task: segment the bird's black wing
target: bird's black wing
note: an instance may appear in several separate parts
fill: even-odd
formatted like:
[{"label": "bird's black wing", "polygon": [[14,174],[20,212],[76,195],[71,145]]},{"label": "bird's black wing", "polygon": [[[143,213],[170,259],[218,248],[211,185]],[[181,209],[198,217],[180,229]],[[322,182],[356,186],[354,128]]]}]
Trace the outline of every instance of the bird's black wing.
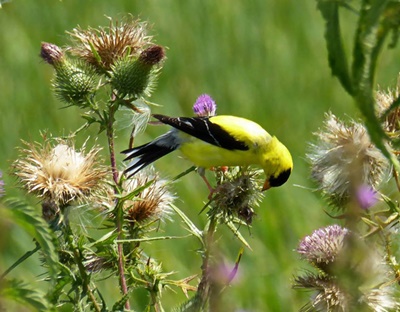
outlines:
[{"label": "bird's black wing", "polygon": [[249,148],[244,142],[236,139],[229,133],[217,124],[211,122],[208,117],[179,117],[175,118],[157,114],[155,114],[152,116],[165,124],[167,124],[179,130],[199,139],[211,144],[230,150],[248,150]]}]

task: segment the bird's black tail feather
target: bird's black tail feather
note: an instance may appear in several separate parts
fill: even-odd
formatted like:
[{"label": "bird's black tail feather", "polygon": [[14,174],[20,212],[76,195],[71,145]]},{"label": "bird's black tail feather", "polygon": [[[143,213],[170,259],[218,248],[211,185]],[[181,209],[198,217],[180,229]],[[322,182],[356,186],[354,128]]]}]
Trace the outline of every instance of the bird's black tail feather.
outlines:
[{"label": "bird's black tail feather", "polygon": [[157,138],[153,141],[138,147],[133,148],[122,151],[122,153],[127,155],[124,161],[132,160],[128,167],[124,172],[128,178],[133,176],[139,171],[150,164],[173,151],[179,147],[175,135],[171,132],[169,132]]}]

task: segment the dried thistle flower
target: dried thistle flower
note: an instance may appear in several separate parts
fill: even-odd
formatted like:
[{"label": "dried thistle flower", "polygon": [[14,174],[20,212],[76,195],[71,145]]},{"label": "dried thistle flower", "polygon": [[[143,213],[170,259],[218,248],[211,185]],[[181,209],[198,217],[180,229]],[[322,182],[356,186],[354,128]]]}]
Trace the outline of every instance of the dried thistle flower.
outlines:
[{"label": "dried thistle flower", "polygon": [[160,179],[151,168],[148,170],[143,170],[139,172],[131,178],[123,182],[123,190],[126,195],[147,184],[150,183],[147,187],[142,190],[131,200],[126,200],[124,203],[124,208],[127,213],[128,217],[131,221],[140,223],[151,220],[168,218],[172,211],[170,204],[172,204],[174,197],[171,193],[168,186],[168,181]]},{"label": "dried thistle flower", "polygon": [[336,311],[340,312],[351,311],[366,311],[368,306],[373,311],[384,312],[395,311],[399,310],[400,304],[395,295],[392,287],[383,287],[372,289],[365,291],[356,292],[359,296],[354,298],[346,292],[343,288],[339,286],[338,281],[334,278],[323,275],[317,275],[309,273],[304,276],[296,277],[294,288],[303,289],[316,292],[312,296],[311,301],[300,310],[304,312],[319,311]]},{"label": "dried thistle flower", "polygon": [[388,171],[389,165],[387,160],[382,154],[371,142],[366,129],[362,124],[352,121],[350,125],[346,125],[330,112],[326,117],[324,129],[317,133],[318,142],[311,145],[311,151],[307,156],[312,168],[312,177],[319,185],[319,187],[337,208],[342,208],[355,194],[355,190],[361,185],[368,185],[374,188],[381,182]]},{"label": "dried thistle flower", "polygon": [[310,235],[303,238],[298,246],[297,251],[302,257],[311,263],[322,269],[326,265],[335,261],[335,260],[343,248],[346,236],[349,235],[349,230],[340,226],[335,224],[316,230]]},{"label": "dried thistle flower", "polygon": [[263,183],[260,178],[259,179],[261,171],[247,168],[235,167],[227,170],[219,169],[216,171],[218,183],[213,200],[213,205],[218,212],[222,212],[225,216],[229,217],[231,216],[238,217],[248,224],[252,224],[252,219],[254,215],[254,208],[257,208],[263,197],[263,193],[259,191]]},{"label": "dried thistle flower", "polygon": [[20,150],[20,158],[13,163],[15,175],[19,178],[20,182],[27,191],[54,203],[59,206],[64,206],[75,200],[81,201],[88,200],[90,196],[102,191],[104,187],[103,180],[108,172],[97,159],[100,149],[96,147],[85,153],[85,145],[78,151],[76,151],[72,142],[61,140],[56,140],[56,144],[52,146],[51,141],[47,140],[42,144],[24,142],[27,147]]},{"label": "dried thistle flower", "polygon": [[392,287],[381,287],[379,288],[370,290],[369,292],[362,297],[360,301],[364,302],[374,311],[380,312],[397,311],[400,309],[400,303],[397,298]]},{"label": "dried thistle flower", "polygon": [[377,113],[379,117],[383,118],[383,128],[388,132],[390,136],[397,138],[399,136],[398,132],[400,129],[400,110],[399,106],[389,111],[388,111],[393,103],[399,98],[400,94],[400,75],[399,75],[396,88],[390,90],[385,91],[381,90],[378,90],[375,95],[375,100],[377,107],[376,106]]},{"label": "dried thistle flower", "polygon": [[102,72],[109,71],[116,61],[126,57],[132,56],[137,57],[151,42],[152,37],[147,35],[147,24],[137,19],[135,20],[131,18],[119,22],[115,22],[109,17],[110,23],[109,27],[100,27],[99,29],[89,28],[85,31],[79,27],[68,33],[71,37],[73,41],[73,45],[68,50],[73,54],[84,60]]},{"label": "dried thistle flower", "polygon": [[320,275],[315,275],[310,273],[304,276],[298,277],[295,279],[295,283],[294,288],[304,289],[314,291],[317,293],[313,295],[311,302],[304,306],[300,311],[306,312],[317,311],[333,311],[342,312],[349,311],[350,299],[348,295],[338,286],[334,280],[328,277]]}]

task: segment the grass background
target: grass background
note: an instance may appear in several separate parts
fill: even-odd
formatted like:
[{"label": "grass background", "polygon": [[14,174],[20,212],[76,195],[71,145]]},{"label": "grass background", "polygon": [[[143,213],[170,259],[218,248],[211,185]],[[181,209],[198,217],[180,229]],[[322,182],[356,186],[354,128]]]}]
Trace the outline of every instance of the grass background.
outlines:
[{"label": "grass background", "polygon": [[[326,111],[330,110],[340,117],[358,117],[351,99],[331,75],[328,65],[324,39],[324,23],[316,8],[316,1],[214,0],[146,0],[29,1],[17,0],[3,5],[0,14],[0,168],[4,173],[7,194],[20,195],[13,178],[7,175],[11,163],[17,156],[16,147],[21,146],[21,139],[29,141],[40,140],[40,130],[47,130],[56,136],[71,132],[84,123],[77,108],[62,109],[62,104],[53,96],[50,86],[53,72],[51,67],[43,63],[38,56],[41,42],[46,41],[62,46],[69,43],[65,32],[79,25],[84,28],[108,25],[105,15],[116,18],[129,13],[153,24],[151,31],[157,43],[167,47],[167,58],[158,86],[151,100],[161,105],[154,112],[170,115],[192,115],[192,105],[199,94],[208,93],[216,100],[218,107],[217,113],[237,115],[254,120],[278,137],[292,152],[295,168],[290,180],[284,186],[267,192],[250,231],[241,229],[254,250],[246,250],[241,262],[237,281],[223,294],[229,311],[296,311],[307,301],[308,294],[291,289],[292,277],[306,267],[294,251],[300,239],[317,228],[335,222],[324,213],[325,204],[313,190],[305,157],[308,142],[313,140],[313,134],[321,125]],[[200,272],[200,256],[196,253],[197,241],[190,239],[153,243],[145,247],[151,256],[161,260],[165,271],[176,271],[172,277],[178,279]],[[176,183],[177,205],[183,210],[201,227],[207,218],[198,214],[209,193],[200,178],[193,173]],[[13,224],[6,224],[1,240],[2,256],[0,260],[0,267],[8,267],[27,250],[34,248],[31,238]],[[377,83],[383,87],[395,85],[400,65],[399,50],[385,50],[380,60]],[[10,277],[21,278],[38,287],[44,286],[36,281],[41,270],[38,259],[32,258],[13,272]],[[175,154],[157,162],[156,167],[164,176],[174,176],[190,166]],[[240,246],[231,233],[221,229],[220,247],[228,262],[234,263]],[[356,16],[344,11],[343,19],[346,47],[350,52]],[[162,230],[166,235],[181,235],[186,234],[178,217],[167,223]],[[166,290],[163,297],[167,311],[184,299],[183,293]],[[119,293],[115,284],[108,282],[100,284],[110,305]],[[150,128],[138,139],[138,143],[146,142],[166,130],[162,127]],[[133,294],[133,307],[140,311],[147,300],[146,293],[138,291]],[[119,134],[117,141],[118,151],[127,147],[129,131]],[[94,127],[80,137],[83,142],[88,134],[94,142],[98,130]],[[98,142],[103,145],[106,139],[100,135]]]}]

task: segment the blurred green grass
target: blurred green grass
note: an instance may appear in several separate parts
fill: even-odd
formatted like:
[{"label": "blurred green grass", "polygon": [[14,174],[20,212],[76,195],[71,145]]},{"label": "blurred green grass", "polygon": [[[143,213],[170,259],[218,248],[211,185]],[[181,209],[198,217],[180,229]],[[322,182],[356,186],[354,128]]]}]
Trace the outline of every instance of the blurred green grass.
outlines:
[{"label": "blurred green grass", "polygon": [[[218,0],[195,1],[159,0],[135,1],[122,0],[60,1],[15,1],[3,5],[0,14],[0,170],[8,173],[11,162],[17,157],[16,147],[21,146],[21,139],[32,141],[40,139],[40,130],[47,130],[57,136],[73,131],[83,123],[76,108],[64,109],[51,92],[52,69],[38,58],[41,41],[51,42],[62,46],[68,43],[65,31],[78,26],[105,26],[109,23],[105,16],[120,17],[127,13],[137,16],[153,25],[151,32],[159,44],[167,47],[167,59],[157,88],[151,100],[163,106],[154,108],[154,112],[171,115],[192,115],[191,108],[198,95],[208,93],[216,100],[219,114],[232,114],[255,120],[286,144],[292,153],[295,166],[293,174],[286,186],[268,191],[254,221],[251,231],[241,229],[254,250],[246,250],[241,262],[238,280],[224,295],[229,307],[251,311],[296,311],[305,303],[308,295],[291,289],[292,276],[305,267],[294,251],[300,238],[317,228],[333,222],[323,211],[325,204],[313,190],[305,157],[308,142],[313,140],[312,133],[321,126],[324,112],[332,110],[336,115],[357,117],[357,113],[350,98],[330,74],[323,35],[323,21],[316,9],[316,1]],[[161,260],[166,271],[177,271],[173,277],[177,279],[200,272],[200,256],[196,253],[197,243],[193,238],[175,241],[157,242],[147,246],[149,255]],[[191,174],[176,183],[177,205],[202,227],[206,215],[197,215],[207,197],[207,190],[196,174]],[[7,267],[27,250],[33,248],[32,240],[12,224],[7,224],[7,234],[3,240],[0,267]],[[394,85],[400,66],[398,50],[385,51],[381,59],[377,82],[382,86]],[[230,231],[221,230],[220,246],[228,261],[234,262],[240,246]],[[156,168],[166,176],[173,176],[183,171],[182,160],[175,154],[157,162]],[[32,259],[12,273],[12,277],[29,279],[33,284],[41,270],[37,259]],[[186,234],[177,217],[173,222],[167,222],[163,230],[167,235],[181,235]],[[168,310],[184,299],[184,295],[166,290],[163,297]],[[350,48],[355,16],[346,12],[344,22],[346,39]],[[149,127],[137,142],[141,143],[152,139],[166,129]],[[6,189],[10,195],[19,195],[14,178],[5,175]],[[104,282],[101,286],[108,290],[107,301],[119,292],[114,285]],[[119,150],[127,147],[129,131],[118,137],[117,146]],[[145,293],[134,293],[138,311],[147,300]],[[95,139],[98,129],[92,128],[85,133]],[[100,136],[97,143],[104,144],[105,140]]]}]

